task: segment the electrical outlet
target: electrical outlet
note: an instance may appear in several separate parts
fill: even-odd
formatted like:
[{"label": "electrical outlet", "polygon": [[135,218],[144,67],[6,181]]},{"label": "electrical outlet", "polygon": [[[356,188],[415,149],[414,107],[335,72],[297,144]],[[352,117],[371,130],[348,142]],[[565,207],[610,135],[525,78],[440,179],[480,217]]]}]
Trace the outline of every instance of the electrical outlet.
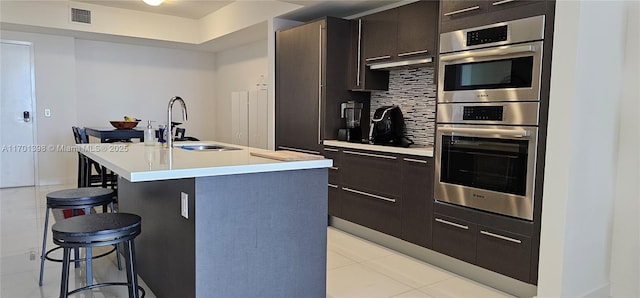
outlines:
[{"label": "electrical outlet", "polygon": [[184,218],[188,219],[188,194],[181,192],[181,214]]},{"label": "electrical outlet", "polygon": [[44,110],[44,116],[47,117],[51,117],[51,110],[52,109],[46,108]]}]

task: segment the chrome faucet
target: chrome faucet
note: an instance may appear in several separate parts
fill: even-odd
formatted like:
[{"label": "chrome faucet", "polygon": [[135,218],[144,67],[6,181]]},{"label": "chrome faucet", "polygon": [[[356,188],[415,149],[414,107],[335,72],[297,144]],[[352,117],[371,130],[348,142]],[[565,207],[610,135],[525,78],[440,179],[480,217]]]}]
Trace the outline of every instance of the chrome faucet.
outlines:
[{"label": "chrome faucet", "polygon": [[170,99],[168,106],[167,115],[167,124],[166,128],[167,134],[167,145],[169,149],[169,151],[171,151],[173,144],[173,134],[171,125],[172,119],[172,110],[174,102],[179,101],[182,107],[183,122],[187,120],[187,112],[186,105],[184,101],[181,97],[177,96],[175,96]]}]

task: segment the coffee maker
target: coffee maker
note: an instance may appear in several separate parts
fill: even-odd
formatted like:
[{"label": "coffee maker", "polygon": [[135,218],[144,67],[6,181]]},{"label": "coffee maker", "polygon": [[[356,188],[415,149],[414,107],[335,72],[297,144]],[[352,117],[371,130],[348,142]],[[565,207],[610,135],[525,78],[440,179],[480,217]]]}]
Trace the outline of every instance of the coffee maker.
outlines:
[{"label": "coffee maker", "polygon": [[349,101],[341,104],[341,118],[345,119],[345,124],[346,128],[339,130],[338,135],[338,139],[343,141],[354,142],[358,143],[362,142],[362,131],[360,123],[363,104],[353,101]]}]

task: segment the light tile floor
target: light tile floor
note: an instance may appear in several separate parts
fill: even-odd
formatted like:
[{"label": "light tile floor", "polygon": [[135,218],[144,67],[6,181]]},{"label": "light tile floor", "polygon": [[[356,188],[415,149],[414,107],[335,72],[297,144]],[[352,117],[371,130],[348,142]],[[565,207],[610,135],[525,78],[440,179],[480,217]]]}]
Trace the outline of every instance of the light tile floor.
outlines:
[{"label": "light tile floor", "polygon": [[[508,297],[512,297],[507,294],[458,276],[454,274],[333,228],[329,227],[327,231],[328,238],[327,261],[327,297]],[[69,185],[46,186],[0,189],[0,297],[5,298],[39,297],[48,298],[58,297],[61,267],[60,263],[45,261],[44,287],[38,287],[39,261],[46,204],[45,194],[53,191],[74,187]],[[125,271],[117,271],[115,258],[112,254],[106,257],[94,260],[94,282],[117,281],[126,281]],[[106,287],[90,292],[84,292],[74,297],[127,297],[126,287]],[[84,271],[82,267],[71,271],[71,288],[84,286]],[[146,297],[156,297],[140,279],[147,293]],[[50,234],[47,248],[53,247]],[[50,220],[50,227],[54,221]]]}]

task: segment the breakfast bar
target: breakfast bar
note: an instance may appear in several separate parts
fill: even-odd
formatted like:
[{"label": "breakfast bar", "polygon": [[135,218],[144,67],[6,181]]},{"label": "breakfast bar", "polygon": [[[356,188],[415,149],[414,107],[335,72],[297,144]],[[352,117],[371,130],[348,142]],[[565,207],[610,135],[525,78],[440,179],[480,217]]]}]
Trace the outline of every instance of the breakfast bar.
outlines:
[{"label": "breakfast bar", "polygon": [[136,240],[138,272],[142,279],[158,297],[326,297],[327,168],[332,167],[332,161],[311,156],[308,160],[283,161],[255,156],[271,155],[272,151],[218,143],[200,142],[187,151],[184,143],[176,143],[172,149],[135,143],[126,144],[123,150],[112,150],[105,144],[78,145],[79,151],[118,174],[118,199],[120,211],[137,214],[142,217],[142,233]]}]

